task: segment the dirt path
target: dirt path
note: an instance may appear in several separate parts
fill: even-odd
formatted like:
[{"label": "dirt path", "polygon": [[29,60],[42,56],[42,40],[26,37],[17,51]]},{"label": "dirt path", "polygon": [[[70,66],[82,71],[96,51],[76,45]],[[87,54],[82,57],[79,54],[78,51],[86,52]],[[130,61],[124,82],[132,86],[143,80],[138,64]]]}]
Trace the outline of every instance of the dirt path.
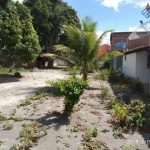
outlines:
[{"label": "dirt path", "polygon": [[0,76],[0,108],[6,105],[11,105],[15,103],[17,103],[21,100],[34,94],[40,89],[43,87],[47,86],[45,82],[47,80],[55,80],[58,78],[66,78],[68,77],[67,72],[60,70],[41,70],[43,71],[31,72],[25,72],[21,73],[23,77],[19,79],[20,78],[15,78],[11,76],[4,76],[6,75]]},{"label": "dirt path", "polygon": [[[115,138],[113,135],[114,133],[112,125],[107,120],[111,119],[110,110],[105,109],[105,103],[98,97],[93,96],[100,93],[99,89],[102,83],[93,80],[90,84],[92,88],[86,89],[84,93],[81,97],[80,103],[76,105],[73,114],[69,117],[65,114],[57,113],[63,111],[63,97],[59,97],[51,96],[44,100],[37,100],[33,101],[30,105],[22,107],[17,107],[18,104],[24,99],[36,93],[37,91],[46,86],[45,81],[48,80],[55,80],[58,78],[68,78],[68,72],[60,70],[49,70],[45,71],[44,70],[40,71],[27,73],[22,73],[23,78],[19,79],[15,79],[11,77],[0,77],[0,112],[7,116],[11,116],[11,112],[16,109],[15,117],[21,116],[23,119],[23,121],[17,122],[10,120],[9,122],[13,124],[13,130],[3,130],[3,126],[5,122],[0,123],[0,142],[3,142],[0,145],[0,150],[9,150],[14,144],[18,144],[20,141],[20,132],[22,129],[22,123],[37,121],[47,128],[47,135],[44,134],[43,130],[40,131],[41,137],[38,142],[31,150],[79,150],[79,148],[85,144],[84,137],[87,128],[94,129],[97,125],[98,132],[98,136],[91,140],[98,140],[104,142],[110,150],[124,150],[120,147],[124,145],[129,146],[138,146],[139,149],[131,149],[134,150],[146,150],[150,149],[149,145],[150,143],[150,134],[142,132],[136,132],[133,134],[124,134],[125,139]],[[108,83],[103,83],[103,85],[108,87],[112,95],[111,88]],[[75,132],[71,130],[75,127],[79,129]]]}]

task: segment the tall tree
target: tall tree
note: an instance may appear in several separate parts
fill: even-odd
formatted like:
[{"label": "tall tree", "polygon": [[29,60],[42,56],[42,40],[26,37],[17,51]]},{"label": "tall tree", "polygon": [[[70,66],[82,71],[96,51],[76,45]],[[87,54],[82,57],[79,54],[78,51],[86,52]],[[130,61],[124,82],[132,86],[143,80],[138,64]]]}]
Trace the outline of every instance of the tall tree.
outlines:
[{"label": "tall tree", "polygon": [[0,46],[1,55],[3,55],[3,57],[13,57],[15,55],[14,51],[17,50],[21,43],[22,35],[21,25],[20,22],[19,17],[17,12],[17,8],[15,6],[13,2],[10,2],[6,7],[4,10],[3,7],[0,7],[0,38],[0,42],[1,48]]},{"label": "tall tree", "polygon": [[5,9],[7,5],[11,0],[1,0],[0,3],[0,7],[4,9]]},{"label": "tall tree", "polygon": [[39,41],[37,33],[34,29],[32,22],[32,17],[29,10],[26,6],[23,5],[18,2],[16,2],[15,5],[16,6],[18,15],[19,15],[21,27],[22,33],[21,45],[20,46],[18,49],[18,53],[19,57],[23,62],[27,62],[35,60],[41,51],[41,48],[39,44]]},{"label": "tall tree", "polygon": [[35,30],[34,29],[32,23],[32,17],[31,17],[29,9],[18,2],[14,3],[15,2],[9,2],[6,7],[5,9],[1,8],[0,9],[1,14],[0,17],[0,41],[1,49],[0,47],[2,57],[5,58],[11,57],[19,59],[23,62],[28,62],[33,60],[37,57],[40,52],[41,49],[39,43],[38,37]]},{"label": "tall tree", "polygon": [[47,51],[48,52],[52,52],[52,46],[60,41],[62,31],[61,27],[63,24],[67,24],[79,26],[79,20],[76,11],[71,7],[67,5],[68,4],[61,1],[63,0],[24,0],[23,2],[26,6],[30,8],[32,16],[34,17],[33,22],[34,27],[37,32],[40,39],[40,43],[41,47],[45,47]]},{"label": "tall tree", "polygon": [[[83,79],[86,80],[87,78],[88,72],[91,68],[93,66],[92,64],[96,63],[98,58],[97,56],[99,48],[99,46],[104,35],[112,30],[105,31],[99,38],[97,38],[96,31],[97,22],[94,21],[90,16],[86,16],[83,20],[82,18],[81,24],[82,28],[81,29],[76,27],[77,26],[65,25],[64,24],[63,30],[64,30],[67,37],[67,45],[69,46],[60,45],[56,45],[55,48],[63,52],[70,58],[72,65],[75,65],[79,67],[80,68],[83,75]],[[68,60],[67,61],[68,63]]]}]

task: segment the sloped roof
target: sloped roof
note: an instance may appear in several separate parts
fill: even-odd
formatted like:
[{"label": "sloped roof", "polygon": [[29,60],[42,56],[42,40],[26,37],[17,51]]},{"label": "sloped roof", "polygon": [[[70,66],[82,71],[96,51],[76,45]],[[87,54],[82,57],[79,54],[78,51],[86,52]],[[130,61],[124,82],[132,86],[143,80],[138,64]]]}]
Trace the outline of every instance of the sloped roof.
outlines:
[{"label": "sloped roof", "polygon": [[130,51],[125,51],[124,53],[125,55],[137,52],[145,51],[150,52],[150,46],[143,46],[139,47],[132,49],[128,50]]}]

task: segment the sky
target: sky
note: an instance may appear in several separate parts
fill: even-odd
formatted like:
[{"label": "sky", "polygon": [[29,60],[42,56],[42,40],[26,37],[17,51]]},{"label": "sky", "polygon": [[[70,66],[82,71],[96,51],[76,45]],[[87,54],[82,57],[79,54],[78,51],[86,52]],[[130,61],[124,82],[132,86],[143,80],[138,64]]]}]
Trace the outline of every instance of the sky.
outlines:
[{"label": "sky", "polygon": [[[112,29],[118,32],[124,32],[133,31],[138,27],[141,25],[140,22],[141,19],[144,23],[150,20],[150,18],[146,18],[142,13],[142,12],[145,8],[148,2],[149,4],[150,2],[150,0],[64,0],[62,1],[67,2],[68,5],[73,7],[77,12],[77,13],[80,18],[84,18],[87,15],[91,15],[96,22],[97,20],[98,25],[97,26],[97,33],[98,37],[102,32]],[[109,42],[110,34],[108,34],[103,41],[103,43],[109,44]],[[23,0],[19,0],[20,2]]]}]

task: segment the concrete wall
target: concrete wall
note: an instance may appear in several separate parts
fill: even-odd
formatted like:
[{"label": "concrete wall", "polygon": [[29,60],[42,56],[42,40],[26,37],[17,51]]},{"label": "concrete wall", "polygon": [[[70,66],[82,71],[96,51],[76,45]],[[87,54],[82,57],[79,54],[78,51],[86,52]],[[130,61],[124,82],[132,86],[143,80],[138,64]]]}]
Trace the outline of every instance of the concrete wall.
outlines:
[{"label": "concrete wall", "polygon": [[148,59],[148,53],[145,51],[141,52],[137,52],[136,55],[136,78],[140,78],[138,79],[143,83],[148,83],[148,65],[147,67]]},{"label": "concrete wall", "polygon": [[123,56],[123,73],[127,76],[134,77],[135,79],[136,75],[136,53],[131,53],[133,54],[129,54],[125,56]]},{"label": "concrete wall", "polygon": [[[147,84],[148,82],[148,70],[147,65],[148,61],[147,58],[148,60],[148,55],[146,51],[144,51],[142,52],[132,53],[127,55],[123,57],[123,73],[128,76],[136,78],[140,78],[139,79],[142,83]],[[125,59],[126,56],[126,61]]]}]

